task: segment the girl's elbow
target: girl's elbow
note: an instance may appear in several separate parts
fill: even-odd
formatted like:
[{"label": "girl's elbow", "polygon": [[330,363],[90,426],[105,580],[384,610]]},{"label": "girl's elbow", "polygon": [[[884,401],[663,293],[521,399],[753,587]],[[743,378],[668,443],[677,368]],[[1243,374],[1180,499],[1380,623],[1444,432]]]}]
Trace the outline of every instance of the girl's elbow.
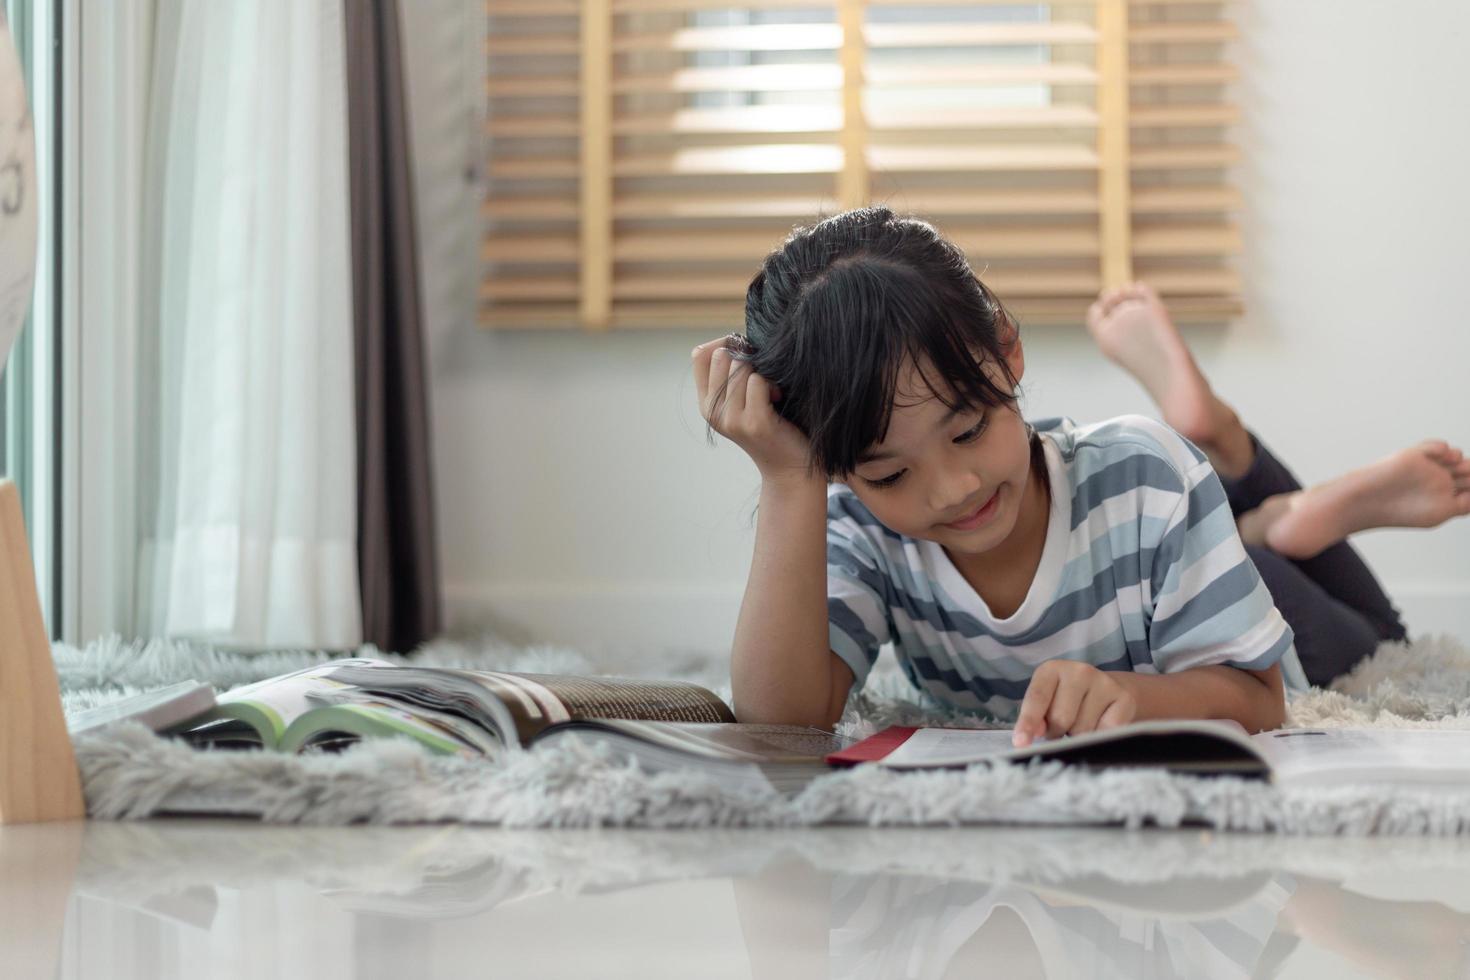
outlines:
[{"label": "girl's elbow", "polygon": [[1287,719],[1287,712],[1283,696],[1278,691],[1271,696],[1259,719],[1258,731],[1269,731],[1283,727]]},{"label": "girl's elbow", "polygon": [[1261,672],[1252,672],[1254,678],[1261,686],[1258,702],[1259,707],[1256,715],[1257,731],[1273,730],[1282,727],[1287,721],[1287,711],[1284,686],[1279,666],[1274,666],[1268,670]]}]

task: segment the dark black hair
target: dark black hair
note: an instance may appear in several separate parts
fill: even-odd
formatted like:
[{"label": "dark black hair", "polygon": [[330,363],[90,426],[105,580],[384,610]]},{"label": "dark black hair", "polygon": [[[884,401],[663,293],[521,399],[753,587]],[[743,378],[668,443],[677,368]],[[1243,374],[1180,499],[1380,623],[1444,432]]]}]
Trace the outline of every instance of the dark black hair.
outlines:
[{"label": "dark black hair", "polygon": [[[1016,336],[1014,321],[993,293],[976,277],[962,251],[923,219],[900,216],[881,206],[848,211],[797,229],[769,255],[747,289],[745,319],[752,368],[782,391],[777,411],[807,435],[811,449],[810,467],[830,479],[844,479],[856,468],[859,454],[886,437],[901,369],[909,362],[922,372],[923,381],[949,409],[1014,406],[1016,380],[1004,358]],[[990,361],[1001,370],[1005,383],[999,386],[983,368]]]}]

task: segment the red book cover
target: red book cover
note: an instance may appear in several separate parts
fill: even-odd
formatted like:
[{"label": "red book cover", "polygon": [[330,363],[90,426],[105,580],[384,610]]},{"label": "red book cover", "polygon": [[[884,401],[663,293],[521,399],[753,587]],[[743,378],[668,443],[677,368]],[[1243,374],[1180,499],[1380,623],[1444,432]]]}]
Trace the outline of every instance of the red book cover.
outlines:
[{"label": "red book cover", "polygon": [[824,757],[829,765],[848,766],[882,759],[902,745],[919,728],[898,726],[891,726],[853,745]]}]

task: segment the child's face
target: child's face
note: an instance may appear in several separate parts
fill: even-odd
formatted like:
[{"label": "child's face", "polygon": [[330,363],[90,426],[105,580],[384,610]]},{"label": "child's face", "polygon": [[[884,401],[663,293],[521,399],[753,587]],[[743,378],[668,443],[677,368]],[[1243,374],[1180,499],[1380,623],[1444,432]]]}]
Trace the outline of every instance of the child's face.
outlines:
[{"label": "child's face", "polygon": [[[1003,407],[953,413],[925,384],[919,372],[911,366],[900,374],[895,407],[884,440],[870,447],[845,482],[877,518],[890,529],[910,537],[935,541],[953,554],[980,555],[1007,541],[1018,522],[1031,473],[1030,442],[1023,420],[1015,408]],[[1014,359],[1008,359],[1018,381],[1023,367],[1018,344]],[[997,368],[991,376],[999,385],[1004,383]]]}]

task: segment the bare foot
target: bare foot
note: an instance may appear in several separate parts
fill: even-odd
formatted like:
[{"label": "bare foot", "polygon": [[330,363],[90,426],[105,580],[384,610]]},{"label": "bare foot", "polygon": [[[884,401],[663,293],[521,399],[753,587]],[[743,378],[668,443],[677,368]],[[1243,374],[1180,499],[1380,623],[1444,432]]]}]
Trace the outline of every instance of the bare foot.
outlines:
[{"label": "bare foot", "polygon": [[1378,527],[1434,527],[1456,517],[1470,515],[1470,463],[1461,450],[1434,439],[1400,451],[1374,463],[1302,491],[1271,497],[1258,509],[1240,517],[1242,539],[1265,544],[1286,557],[1301,559],[1312,557],[1351,534]]},{"label": "bare foot", "polygon": [[1103,292],[1087,311],[1086,326],[1103,354],[1137,378],[1158,406],[1165,422],[1207,452],[1217,469],[1227,476],[1240,476],[1249,466],[1253,456],[1252,445],[1235,412],[1217,398],[1197,365],[1157,293],[1145,283],[1134,283]]}]

